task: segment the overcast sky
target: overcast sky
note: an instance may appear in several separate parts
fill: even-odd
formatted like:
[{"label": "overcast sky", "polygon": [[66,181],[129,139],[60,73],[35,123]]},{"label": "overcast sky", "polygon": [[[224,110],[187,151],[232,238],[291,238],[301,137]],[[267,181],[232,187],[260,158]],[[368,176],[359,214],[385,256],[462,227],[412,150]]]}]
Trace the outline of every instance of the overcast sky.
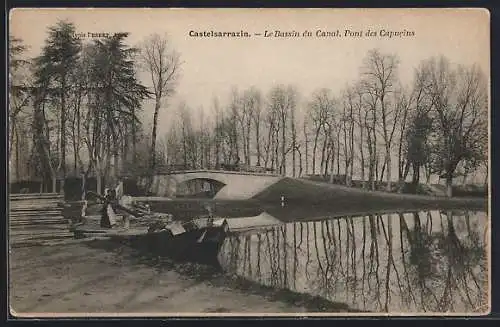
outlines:
[{"label": "overcast sky", "polygon": [[[202,107],[208,114],[214,96],[218,96],[222,103],[226,102],[233,85],[241,90],[255,85],[266,92],[277,83],[294,84],[305,98],[316,89],[327,87],[338,93],[347,84],[356,80],[364,57],[371,48],[378,48],[383,52],[398,54],[400,61],[400,76],[403,82],[409,82],[415,68],[422,59],[443,54],[455,63],[468,64],[478,63],[485,72],[489,74],[489,13],[484,10],[455,9],[451,10],[435,9],[386,10],[350,9],[318,9],[300,10],[257,9],[253,10],[233,9],[21,9],[10,12],[10,33],[22,39],[31,48],[27,54],[30,58],[38,55],[47,35],[47,28],[61,19],[66,19],[74,23],[79,33],[103,33],[130,32],[128,39],[129,45],[137,45],[151,33],[168,34],[172,45],[181,55],[183,64],[177,92],[160,115],[160,131],[168,126],[170,116],[182,99],[192,108]],[[246,38],[198,38],[189,36],[190,30],[230,32],[247,31],[253,36]],[[365,32],[369,29],[378,33],[383,29],[387,31],[401,31],[414,36],[394,37],[345,37],[345,29]],[[296,31],[301,35],[307,29],[314,35],[310,38],[267,38],[253,35],[267,31]],[[338,29],[342,37],[319,38],[315,36],[318,30],[333,31]],[[148,120],[152,119],[152,106],[148,104],[145,112]]]}]

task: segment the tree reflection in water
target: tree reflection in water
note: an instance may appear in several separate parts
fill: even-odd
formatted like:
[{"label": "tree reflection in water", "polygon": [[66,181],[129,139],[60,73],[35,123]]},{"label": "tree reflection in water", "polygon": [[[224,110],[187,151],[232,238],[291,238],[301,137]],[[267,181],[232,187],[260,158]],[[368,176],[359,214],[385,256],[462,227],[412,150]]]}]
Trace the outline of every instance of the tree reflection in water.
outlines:
[{"label": "tree reflection in water", "polygon": [[431,211],[341,218],[320,221],[289,223],[267,230],[245,235],[228,237],[221,248],[219,259],[222,267],[227,271],[268,286],[321,296],[332,301],[345,303],[357,309],[378,312],[454,312],[463,313],[484,311],[487,296],[487,262],[485,241],[481,235],[488,223],[486,212]]}]

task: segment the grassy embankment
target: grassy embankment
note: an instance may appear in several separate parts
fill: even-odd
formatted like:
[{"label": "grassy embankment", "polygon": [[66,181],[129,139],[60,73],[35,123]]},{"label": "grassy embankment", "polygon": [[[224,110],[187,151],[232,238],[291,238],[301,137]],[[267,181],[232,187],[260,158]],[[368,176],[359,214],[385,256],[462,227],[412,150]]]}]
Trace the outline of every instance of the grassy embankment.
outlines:
[{"label": "grassy embankment", "polygon": [[[314,181],[285,178],[254,197],[253,200],[259,202],[260,206],[271,214],[281,219],[292,220],[308,217],[325,216],[338,216],[370,213],[380,213],[394,211],[404,211],[438,209],[456,209],[487,210],[487,199],[475,197],[465,198],[448,198],[432,196],[391,193],[379,191],[368,191],[356,188]],[[275,206],[280,200],[282,194],[285,199],[285,208]]]},{"label": "grassy embankment", "polygon": [[[413,183],[406,182],[401,186],[397,183],[393,183],[392,193],[427,195],[446,196],[446,186],[442,184],[422,184],[422,183],[414,185]],[[484,185],[470,184],[460,185],[452,185],[453,197],[488,197],[488,188]],[[305,179],[318,182],[329,183],[330,185],[330,180],[329,176],[317,175],[308,175]],[[375,184],[375,190],[380,191],[387,192],[387,181],[377,181]],[[336,185],[345,186],[345,179],[341,176],[335,175],[332,182]],[[351,187],[361,189],[363,188],[363,181],[359,180],[351,180]]]}]

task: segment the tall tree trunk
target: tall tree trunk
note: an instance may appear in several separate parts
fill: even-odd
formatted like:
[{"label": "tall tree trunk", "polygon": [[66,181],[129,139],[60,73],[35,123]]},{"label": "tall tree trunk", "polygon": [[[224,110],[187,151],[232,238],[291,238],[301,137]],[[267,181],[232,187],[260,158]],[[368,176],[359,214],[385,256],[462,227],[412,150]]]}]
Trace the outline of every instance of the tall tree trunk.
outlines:
[{"label": "tall tree trunk", "polygon": [[360,126],[360,147],[359,145],[360,153],[360,158],[361,174],[362,188],[365,189],[366,189],[365,170],[365,159],[364,155],[363,130],[362,126]]},{"label": "tall tree trunk", "polygon": [[373,136],[372,140],[373,144],[372,143],[373,167],[374,171],[373,172],[372,181],[371,179],[372,185],[372,190],[376,190],[376,181],[378,174],[378,164],[377,137],[376,125],[377,121],[376,109],[372,107],[373,113],[373,117],[372,130]]},{"label": "tall tree trunk", "polygon": [[402,175],[399,180],[399,188],[398,193],[403,193],[403,192],[405,185],[407,176],[409,172],[410,165],[408,161],[407,161],[404,166],[403,170]]},{"label": "tall tree trunk", "polygon": [[[77,113],[76,111],[77,119],[77,143],[78,145],[76,153],[77,152],[76,160],[78,160],[78,166],[80,166],[80,162],[81,160],[79,151],[81,147],[79,141],[80,143],[81,137],[81,106],[82,96],[83,95],[79,94],[77,108]],[[83,169],[83,167],[80,167],[80,169]]]},{"label": "tall tree trunk", "polygon": [[119,157],[118,146],[118,142],[117,140],[114,147],[113,164],[114,167],[113,167],[115,183],[118,183],[119,178],[121,174],[119,164]]},{"label": "tall tree trunk", "polygon": [[306,124],[305,123],[303,127],[304,131],[304,137],[305,155],[305,174],[308,175],[309,173],[309,163],[308,165],[309,159],[309,154],[308,147],[309,149],[308,143],[309,145],[307,132],[306,128]]},{"label": "tall tree trunk", "polygon": [[344,169],[345,181],[344,181],[347,187],[348,182],[349,168],[349,163],[350,157],[349,155],[347,130],[345,122],[345,118],[342,124],[343,137],[344,161]]},{"label": "tall tree trunk", "polygon": [[282,154],[281,169],[281,174],[282,176],[286,176],[286,139],[285,137],[286,135],[285,120],[283,117],[282,122],[282,139],[281,150]]},{"label": "tall tree trunk", "polygon": [[368,130],[367,140],[368,142],[369,162],[368,181],[371,190],[375,190],[375,158],[374,147],[371,135],[372,131]]},{"label": "tall tree trunk", "polygon": [[220,169],[220,144],[219,137],[220,136],[216,135],[215,146],[215,166],[216,169]]},{"label": "tall tree trunk", "polygon": [[325,135],[325,136],[322,147],[321,156],[320,172],[320,176],[324,170],[325,160],[325,153],[327,145],[327,135]]},{"label": "tall tree trunk", "polygon": [[346,183],[347,187],[352,185],[353,174],[354,158],[354,130],[355,126],[354,123],[353,110],[351,106],[350,117],[351,121],[350,130],[350,170],[348,180]]},{"label": "tall tree trunk", "polygon": [[313,145],[312,162],[312,174],[315,175],[316,173],[316,162],[317,150],[317,146],[319,135],[320,130],[319,127],[316,131],[316,132]]},{"label": "tall tree trunk", "polygon": [[[302,177],[303,169],[302,154],[299,148],[297,148],[297,151],[299,155],[299,170],[298,177]],[[306,161],[307,163],[307,158]]]},{"label": "tall tree trunk", "polygon": [[432,174],[431,173],[431,168],[430,164],[427,163],[424,167],[425,168],[426,176],[426,184],[430,184],[430,179]]},{"label": "tall tree trunk", "polygon": [[157,130],[158,120],[159,110],[161,106],[161,93],[156,96],[155,102],[155,106],[153,120],[152,138],[151,143],[151,151],[150,164],[151,174],[153,174],[153,172],[156,167],[156,148]]},{"label": "tall tree trunk", "polygon": [[20,180],[20,151],[21,153],[19,143],[20,139],[19,136],[19,132],[17,128],[15,129],[16,139],[15,143],[16,145],[16,153],[15,155],[16,159],[15,163],[15,167],[16,175],[15,173],[16,178],[16,182]]},{"label": "tall tree trunk", "polygon": [[132,163],[134,168],[136,168],[137,158],[137,133],[135,117],[135,108],[133,108],[131,109],[132,119]]},{"label": "tall tree trunk", "polygon": [[64,192],[64,184],[66,176],[66,82],[65,77],[62,78],[61,89],[61,124],[60,122],[61,127],[60,131],[61,135],[60,134],[61,140],[61,175],[60,192]]},{"label": "tall tree trunk", "polygon": [[52,192],[56,192],[57,175],[52,163],[50,154],[50,150],[47,144],[49,139],[48,130],[46,127],[46,122],[44,108],[44,95],[42,94],[43,86],[41,88],[35,91],[33,119],[33,127],[34,131],[33,136],[34,145],[42,165],[42,190],[47,175],[50,175],[52,182]]},{"label": "tall tree trunk", "polygon": [[[335,156],[333,155],[332,154],[331,159],[330,175],[329,182],[331,184],[333,184],[334,180],[334,169],[335,165],[334,164]],[[333,148],[332,151],[333,153]],[[333,142],[332,143],[333,145]]]},{"label": "tall tree trunk", "polygon": [[453,177],[451,173],[448,173],[446,177],[446,193],[447,197],[452,197],[453,195],[453,191],[452,187]]},{"label": "tall tree trunk", "polygon": [[391,174],[392,166],[390,150],[390,146],[386,146],[386,150],[387,176],[386,175],[387,181],[387,191],[390,192],[392,191],[392,182],[391,178],[392,178]]},{"label": "tall tree trunk", "polygon": [[337,170],[337,175],[340,175],[340,131],[338,131],[337,134],[337,139],[336,154]]},{"label": "tall tree trunk", "polygon": [[96,190],[98,194],[102,194],[102,177],[101,166],[100,160],[98,160],[95,165],[96,183],[97,190]]},{"label": "tall tree trunk", "polygon": [[[271,124],[268,131],[266,146],[266,150],[264,162],[264,167],[267,168],[268,168],[268,164],[272,153],[272,140],[273,128]],[[272,169],[272,164],[271,167]]]},{"label": "tall tree trunk", "polygon": [[332,164],[333,166],[334,158],[334,150],[331,145],[332,141],[328,147],[327,145],[326,158],[325,157],[324,171],[322,172],[323,176],[323,180],[324,178],[326,181],[326,177],[328,176],[328,170],[330,159],[331,157]]},{"label": "tall tree trunk", "polygon": [[86,197],[87,187],[86,183],[87,181],[87,172],[83,172],[81,175],[82,182],[81,187],[81,192],[82,192],[81,196],[81,200],[84,201],[85,201]]},{"label": "tall tree trunk", "polygon": [[419,183],[420,173],[420,166],[419,164],[414,162],[412,165],[413,173],[412,183],[415,190]]},{"label": "tall tree trunk", "polygon": [[256,164],[257,166],[261,166],[261,156],[260,137],[260,124],[258,121],[259,118],[257,118],[257,121],[255,125],[256,131],[256,146],[257,158],[257,162]]},{"label": "tall tree trunk", "polygon": [[250,146],[251,140],[250,125],[247,124],[247,129],[246,142],[246,146],[247,158],[246,163],[249,167],[251,164],[251,155]]}]

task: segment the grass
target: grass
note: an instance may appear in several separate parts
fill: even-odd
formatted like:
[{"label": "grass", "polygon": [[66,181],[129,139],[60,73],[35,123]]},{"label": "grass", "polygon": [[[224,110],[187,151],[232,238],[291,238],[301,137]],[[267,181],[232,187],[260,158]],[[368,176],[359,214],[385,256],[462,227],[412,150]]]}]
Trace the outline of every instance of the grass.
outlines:
[{"label": "grass", "polygon": [[[453,197],[488,197],[488,190],[486,186],[482,185],[467,184],[465,185],[452,185]],[[433,190],[428,184],[419,184],[415,185],[406,181],[402,189],[403,194],[433,195],[437,189],[443,196],[446,194],[446,186],[439,184],[430,184],[436,190]],[[322,175],[312,175],[303,178],[311,181],[329,183],[330,178]],[[387,181],[376,181],[375,186],[376,190],[386,192],[387,186]],[[345,179],[338,175],[334,175],[333,184],[345,186]],[[352,184],[351,187],[361,189],[364,183],[360,180],[352,180]],[[399,188],[398,182],[393,184],[393,193],[397,193]]]},{"label": "grass", "polygon": [[[369,191],[332,184],[289,178],[285,178],[256,195],[253,199],[259,203],[260,207],[281,220],[297,220],[325,215],[332,216],[347,215],[378,212],[440,209],[458,209],[487,210],[487,201],[483,198],[448,198],[391,193],[375,191]],[[285,207],[280,207],[280,199],[283,195],[285,199]]]}]

